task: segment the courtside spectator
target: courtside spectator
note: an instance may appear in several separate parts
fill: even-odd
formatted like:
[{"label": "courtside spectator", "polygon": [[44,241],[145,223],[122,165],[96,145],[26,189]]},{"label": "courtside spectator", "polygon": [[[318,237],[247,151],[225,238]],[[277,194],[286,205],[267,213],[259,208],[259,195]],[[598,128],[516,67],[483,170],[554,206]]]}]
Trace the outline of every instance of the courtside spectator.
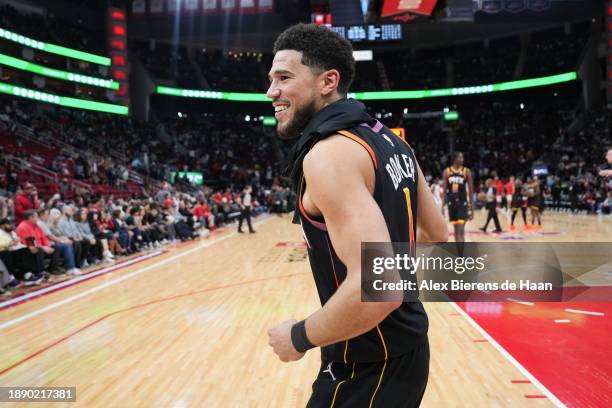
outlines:
[{"label": "courtside spectator", "polygon": [[[72,276],[77,276],[82,274],[82,271],[76,267],[75,258],[72,241],[68,238],[54,235],[51,230],[48,223],[49,219],[49,211],[45,209],[38,210],[38,219],[37,223],[42,229],[48,239],[52,242],[52,246],[56,251],[62,255],[64,262],[64,267],[67,273]],[[56,265],[52,265],[50,268],[53,273],[56,269]]]},{"label": "courtside spectator", "polygon": [[25,274],[25,278],[26,284],[30,283],[39,284],[44,277],[44,262],[45,256],[52,257],[55,252],[51,245],[51,243],[45,235],[44,232],[37,223],[38,217],[35,210],[28,210],[23,215],[23,220],[17,227],[16,232],[20,239],[22,244],[26,246],[35,256],[35,260],[32,264],[33,270]]}]

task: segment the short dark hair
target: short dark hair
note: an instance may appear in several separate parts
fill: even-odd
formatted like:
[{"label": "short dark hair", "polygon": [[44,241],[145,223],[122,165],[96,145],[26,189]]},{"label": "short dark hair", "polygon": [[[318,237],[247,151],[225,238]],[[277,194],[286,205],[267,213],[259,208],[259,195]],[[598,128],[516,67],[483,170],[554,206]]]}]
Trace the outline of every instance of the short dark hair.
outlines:
[{"label": "short dark hair", "polygon": [[346,95],[355,75],[355,63],[352,52],[353,51],[351,43],[337,33],[326,27],[312,24],[298,24],[289,28],[279,35],[274,44],[274,53],[283,50],[294,50],[302,53],[301,63],[314,71],[323,71],[333,69],[339,70],[340,78],[338,90],[341,95]]},{"label": "short dark hair", "polygon": [[36,210],[30,209],[32,210],[28,210],[23,213],[23,219],[25,220],[29,220],[34,217],[33,216],[37,214]]}]

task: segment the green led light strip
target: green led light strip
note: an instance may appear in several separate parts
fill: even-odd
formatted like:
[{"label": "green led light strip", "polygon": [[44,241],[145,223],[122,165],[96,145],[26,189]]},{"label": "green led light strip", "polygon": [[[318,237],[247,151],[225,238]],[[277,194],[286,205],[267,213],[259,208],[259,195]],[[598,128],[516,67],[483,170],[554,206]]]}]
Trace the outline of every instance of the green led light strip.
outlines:
[{"label": "green led light strip", "polygon": [[444,120],[447,121],[457,121],[459,118],[459,113],[456,111],[450,111],[444,113]]},{"label": "green led light strip", "polygon": [[0,37],[10,41],[13,41],[23,45],[50,53],[81,60],[101,65],[107,66],[111,66],[111,59],[109,58],[85,52],[52,44],[41,42],[7,30],[0,28]]},{"label": "green led light strip", "polygon": [[0,54],[0,64],[10,66],[17,69],[31,72],[37,74],[58,79],[111,89],[115,90],[119,89],[119,83],[112,80],[108,80],[101,78],[92,77],[45,67],[23,60]]},{"label": "green led light strip", "polygon": [[[421,99],[426,98],[450,96],[457,96],[505,91],[556,84],[576,80],[577,76],[576,71],[562,74],[544,77],[485,85],[454,88],[427,90],[399,91],[365,92],[349,93],[347,97],[359,100]],[[212,91],[193,90],[157,86],[157,92],[158,94],[198,98],[250,102],[270,102],[271,100],[262,93],[243,93]]]},{"label": "green led light strip", "polygon": [[67,107],[111,113],[115,114],[126,115],[129,113],[128,108],[124,106],[98,102],[74,98],[61,96],[33,90],[27,88],[19,87],[0,82],[0,93],[8,94],[16,96]]}]

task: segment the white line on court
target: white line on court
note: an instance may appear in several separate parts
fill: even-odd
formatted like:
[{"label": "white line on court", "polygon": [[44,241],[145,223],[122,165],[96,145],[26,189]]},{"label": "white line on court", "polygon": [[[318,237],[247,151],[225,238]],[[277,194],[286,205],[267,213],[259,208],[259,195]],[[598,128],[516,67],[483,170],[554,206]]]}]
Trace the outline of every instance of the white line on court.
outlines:
[{"label": "white line on court", "polygon": [[513,302],[524,305],[530,306],[534,306],[534,304],[533,302],[521,301],[511,298],[507,298],[507,300]]},{"label": "white line on court", "polygon": [[162,251],[154,251],[156,252],[149,253],[127,261],[106,267],[94,272],[85,274],[74,278],[63,281],[55,285],[51,285],[47,287],[27,293],[22,296],[11,299],[0,303],[0,309],[15,303],[19,303],[37,296],[60,289],[67,286],[71,286],[81,281],[86,280],[110,272],[114,270],[121,269],[132,264],[143,261],[161,254],[164,252]]},{"label": "white line on court", "polygon": [[[0,330],[10,327],[18,323],[25,321],[66,304],[85,297],[106,288],[134,277],[180,258],[198,250],[209,247],[215,244],[237,235],[235,231],[227,235],[212,241],[208,241],[201,244],[182,253],[170,257],[153,264],[97,286],[75,295],[51,304],[40,309],[26,314],[16,318],[0,324]],[[260,225],[275,217],[266,217],[266,218],[254,224]]]},{"label": "white line on court", "polygon": [[490,344],[494,347],[518,370],[526,377],[558,408],[564,408],[565,406],[560,400],[541,383],[523,366],[477,323],[462,309],[454,302],[449,302],[473,327],[483,336],[488,340]]},{"label": "white line on court", "polygon": [[569,323],[572,321],[568,319],[558,319],[553,321],[556,323]]},{"label": "white line on court", "polygon": [[589,315],[600,316],[604,316],[604,313],[600,312],[596,312],[588,311],[573,309],[565,309],[566,312],[573,313]]}]

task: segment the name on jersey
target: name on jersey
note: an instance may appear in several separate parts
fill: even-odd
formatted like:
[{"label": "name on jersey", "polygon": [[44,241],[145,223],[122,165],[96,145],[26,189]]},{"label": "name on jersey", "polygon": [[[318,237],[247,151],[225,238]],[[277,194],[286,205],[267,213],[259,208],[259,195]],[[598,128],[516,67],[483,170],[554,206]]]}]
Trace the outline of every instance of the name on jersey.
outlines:
[{"label": "name on jersey", "polygon": [[463,184],[464,182],[464,177],[460,176],[449,176],[448,179],[449,183],[454,184]]},{"label": "name on jersey", "polygon": [[408,179],[415,181],[415,165],[411,157],[405,154],[397,155],[399,154],[395,154],[389,158],[389,162],[384,166],[390,176],[392,180],[395,189],[397,190],[398,187],[403,180]]}]

